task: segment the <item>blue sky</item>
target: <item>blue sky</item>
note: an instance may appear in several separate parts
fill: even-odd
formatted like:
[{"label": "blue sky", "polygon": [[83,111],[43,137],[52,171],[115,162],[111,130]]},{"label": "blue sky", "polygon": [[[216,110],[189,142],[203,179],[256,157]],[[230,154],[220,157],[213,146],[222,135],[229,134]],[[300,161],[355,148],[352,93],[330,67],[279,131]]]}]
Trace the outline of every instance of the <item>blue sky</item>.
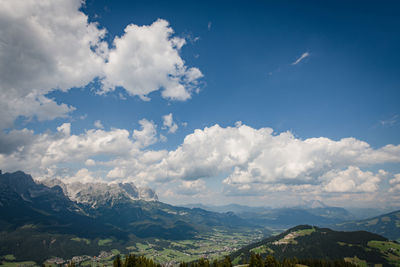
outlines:
[{"label": "blue sky", "polygon": [[[21,169],[40,179],[59,178],[67,181],[130,181],[155,188],[161,200],[172,203],[244,203],[265,202],[271,205],[296,205],[305,201],[318,199],[332,205],[345,206],[350,198],[358,206],[380,205],[391,206],[397,204],[400,187],[400,87],[400,37],[399,4],[394,1],[377,2],[317,1],[126,1],[87,0],[82,6],[78,1],[60,1],[57,6],[50,2],[33,1],[23,7],[11,1],[2,2],[0,61],[2,99],[0,168],[6,171]],[[287,195],[283,200],[276,200],[275,195]],[[382,191],[391,196],[386,199],[381,198]]]}]

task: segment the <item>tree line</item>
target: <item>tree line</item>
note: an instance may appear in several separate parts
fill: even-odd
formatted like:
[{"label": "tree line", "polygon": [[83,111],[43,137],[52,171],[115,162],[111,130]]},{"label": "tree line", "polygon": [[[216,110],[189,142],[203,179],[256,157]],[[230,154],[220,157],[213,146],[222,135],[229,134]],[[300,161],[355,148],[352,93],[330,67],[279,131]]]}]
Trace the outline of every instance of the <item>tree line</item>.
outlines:
[{"label": "tree line", "polygon": [[358,266],[352,263],[347,262],[342,259],[335,260],[319,259],[304,259],[290,258],[286,258],[280,261],[276,259],[273,255],[267,255],[264,260],[261,255],[252,253],[250,257],[249,263],[249,267],[295,267],[299,264],[300,265],[305,265],[311,267],[354,267]]},{"label": "tree line", "polygon": [[116,256],[113,262],[113,267],[161,267],[161,265],[156,263],[151,259],[149,259],[143,256],[138,256],[138,257],[133,254],[129,254],[131,255],[126,256],[124,261],[122,261],[120,255]]},{"label": "tree line", "polygon": [[[357,265],[347,262],[342,259],[338,260],[316,259],[300,259],[294,258],[278,260],[272,255],[268,255],[264,258],[259,254],[252,253],[248,262],[248,267],[295,267],[299,264],[311,267],[356,267]],[[120,255],[118,255],[114,258],[113,267],[161,267],[161,265],[143,256],[136,256],[133,254],[129,254],[123,261]],[[232,261],[228,255],[222,260],[216,260],[211,261],[204,258],[189,263],[181,262],[178,267],[233,267]]]}]

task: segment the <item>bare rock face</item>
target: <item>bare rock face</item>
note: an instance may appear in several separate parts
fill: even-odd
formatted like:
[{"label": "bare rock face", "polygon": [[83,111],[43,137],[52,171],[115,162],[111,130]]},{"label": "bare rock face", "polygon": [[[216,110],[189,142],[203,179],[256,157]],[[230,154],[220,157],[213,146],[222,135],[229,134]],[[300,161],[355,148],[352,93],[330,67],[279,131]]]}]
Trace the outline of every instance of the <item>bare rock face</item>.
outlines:
[{"label": "bare rock face", "polygon": [[148,187],[140,188],[136,187],[133,183],[113,183],[109,184],[105,183],[82,183],[78,182],[68,183],[64,183],[58,179],[47,180],[41,181],[41,183],[49,187],[60,186],[65,194],[72,200],[79,203],[89,204],[93,207],[104,206],[113,206],[119,203],[128,202],[134,200],[158,201],[158,197],[154,191]]}]

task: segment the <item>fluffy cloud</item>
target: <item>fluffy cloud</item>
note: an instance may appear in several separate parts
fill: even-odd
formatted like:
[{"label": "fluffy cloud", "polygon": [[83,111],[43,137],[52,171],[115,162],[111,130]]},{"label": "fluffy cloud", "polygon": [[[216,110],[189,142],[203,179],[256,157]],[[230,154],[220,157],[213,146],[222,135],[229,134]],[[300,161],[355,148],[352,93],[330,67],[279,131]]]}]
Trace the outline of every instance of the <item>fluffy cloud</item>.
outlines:
[{"label": "fluffy cloud", "polygon": [[156,125],[151,121],[149,121],[145,119],[143,119],[139,121],[139,125],[140,124],[142,129],[140,130],[134,130],[133,133],[133,138],[137,140],[141,147],[144,147],[153,144],[158,141],[157,140],[156,134],[157,135]]},{"label": "fluffy cloud", "polygon": [[74,175],[65,177],[63,178],[63,182],[68,183],[80,182],[83,183],[93,183],[98,182],[101,180],[99,178],[94,176],[94,174],[87,169],[85,168],[81,168],[83,169],[78,170]]},{"label": "fluffy cloud", "polygon": [[354,138],[346,138],[336,141],[326,138],[312,138],[304,140],[296,138],[289,131],[277,134],[270,128],[255,129],[242,124],[236,126],[224,128],[216,125],[202,130],[198,129],[193,133],[185,137],[184,142],[175,150],[162,152],[151,162],[146,163],[137,159],[115,162],[119,168],[123,167],[132,179],[143,180],[151,182],[175,180],[195,181],[201,178],[211,178],[225,176],[223,183],[229,190],[248,194],[259,190],[263,192],[272,191],[292,191],[296,192],[317,190],[321,192],[371,192],[376,191],[383,176],[383,170],[375,174],[360,168],[391,162],[400,162],[400,146],[388,145],[378,149],[371,148],[369,144]]},{"label": "fluffy cloud", "polygon": [[13,130],[6,134],[2,132],[0,132],[0,155],[6,156],[24,148],[26,146],[30,144],[35,137],[34,133],[32,130],[24,129],[22,130]]},{"label": "fluffy cloud", "polygon": [[363,172],[357,167],[353,166],[349,166],[348,168],[342,171],[340,170],[333,170],[326,173],[321,177],[322,180],[326,180],[329,182],[324,186],[324,190],[328,192],[374,192],[378,190],[378,184],[381,180],[380,175],[376,175],[369,171]]},{"label": "fluffy cloud", "polygon": [[[222,185],[225,195],[253,195],[264,196],[268,192],[291,192],[295,195],[311,195],[326,194],[330,195],[362,193],[377,193],[381,190],[385,190],[381,185],[384,178],[391,175],[382,170],[376,173],[362,169],[379,166],[379,164],[400,162],[400,146],[390,145],[374,149],[368,143],[352,138],[346,138],[336,141],[322,137],[303,140],[295,137],[289,132],[276,133],[270,128],[255,129],[240,123],[233,127],[224,128],[217,125],[202,129],[198,129],[186,136],[182,144],[174,150],[150,150],[149,146],[157,141],[156,124],[143,118],[140,122],[140,129],[133,130],[131,135],[127,129],[112,129],[108,131],[97,129],[89,130],[79,135],[72,135],[70,123],[61,124],[56,133],[46,133],[35,135],[32,131],[26,130],[13,131],[0,136],[0,143],[11,143],[0,155],[0,166],[4,166],[6,171],[22,169],[38,177],[53,176],[56,169],[62,169],[66,162],[82,169],[94,166],[103,169],[102,175],[96,175],[97,179],[132,181],[141,185],[151,184],[159,185],[171,182],[178,185],[174,188],[186,195],[195,194],[206,189],[204,179],[217,179]],[[388,182],[392,185],[391,193],[399,188],[400,179],[397,175]],[[77,173],[63,173],[58,176],[73,177]]]},{"label": "fluffy cloud", "polygon": [[178,127],[178,125],[174,122],[172,113],[171,113],[164,116],[163,117],[163,127],[168,130],[169,133],[175,133],[177,131]]},{"label": "fluffy cloud", "polygon": [[0,123],[2,128],[9,127],[17,116],[31,117],[36,115],[39,120],[46,120],[65,116],[74,109],[64,104],[59,104],[45,96],[50,91],[56,89],[65,91],[73,87],[80,87],[87,84],[102,72],[107,44],[101,41],[106,31],[98,28],[95,23],[89,23],[86,15],[79,11],[82,2],[78,0],[42,1],[26,0],[28,1],[1,1],[0,20],[0,86],[3,95],[0,101]]},{"label": "fluffy cloud", "polygon": [[392,187],[388,190],[391,192],[396,192],[400,191],[400,173],[396,174],[395,173],[393,180],[392,178],[389,182],[391,186]]},{"label": "fluffy cloud", "polygon": [[[83,162],[86,167],[98,166],[105,166],[109,171],[107,177],[111,179],[125,179],[138,172],[129,170],[131,169],[144,170],[148,166],[155,164],[166,156],[166,151],[146,151],[146,147],[158,141],[156,126],[153,122],[143,119],[139,121],[140,129],[133,130],[132,135],[127,129],[112,129],[108,131],[100,129],[91,129],[81,134],[77,135],[71,134],[71,123],[65,123],[59,126],[56,133],[47,132],[42,134],[35,135],[33,131],[25,129],[21,130],[14,130],[7,134],[0,134],[0,143],[5,145],[1,146],[0,155],[0,165],[8,171],[24,170],[37,177],[55,174],[53,169],[50,173],[49,170],[67,164],[75,166],[79,166]],[[101,156],[104,161],[94,161],[93,158]]]},{"label": "fluffy cloud", "polygon": [[166,20],[159,19],[149,26],[140,26],[132,24],[127,26],[122,36],[114,39],[114,48],[110,50],[108,61],[105,67],[105,77],[103,80],[103,91],[107,92],[114,89],[118,86],[125,88],[130,95],[135,95],[140,96],[143,100],[148,100],[147,94],[162,88],[162,97],[174,100],[185,100],[191,97],[191,93],[197,86],[197,80],[203,76],[198,68],[187,68],[179,54],[179,51],[186,41],[182,38],[176,37],[172,37],[173,31]]},{"label": "fluffy cloud", "polygon": [[108,178],[114,179],[117,178],[126,177],[126,169],[122,167],[117,167],[113,169],[108,172],[107,177]]},{"label": "fluffy cloud", "polygon": [[[128,157],[134,155],[144,143],[139,143],[131,138],[129,131],[122,129],[113,129],[109,131],[99,130],[89,130],[79,135],[70,135],[71,124],[65,123],[58,128],[58,133],[46,133],[35,135],[30,131],[26,130],[12,131],[9,135],[5,135],[8,139],[11,134],[15,134],[25,141],[7,153],[0,154],[0,166],[5,166],[9,171],[24,170],[30,172],[35,175],[40,176],[44,174],[48,169],[63,163],[78,164],[85,161],[87,166],[90,166],[95,162],[89,158],[101,155],[111,157]],[[146,139],[144,132],[142,133],[141,139]],[[4,135],[0,139],[4,141]]]},{"label": "fluffy cloud", "polygon": [[217,125],[202,130],[198,129],[192,134],[186,136],[182,145],[175,150],[170,152],[158,165],[152,166],[148,170],[149,177],[160,178],[165,177],[165,172],[172,178],[191,179],[195,180],[203,177],[212,177],[224,173],[229,174],[224,183],[229,184],[267,183],[298,184],[313,183],[321,175],[332,169],[342,169],[352,165],[357,166],[366,166],[388,162],[400,162],[400,146],[388,145],[379,149],[373,149],[366,143],[353,138],[345,138],[338,141],[334,141],[327,138],[312,138],[304,140],[295,138],[290,132],[285,132],[278,135],[274,134],[272,129],[268,128],[254,129],[245,125],[223,128]]},{"label": "fluffy cloud", "polygon": [[94,125],[96,128],[103,129],[104,127],[100,120],[96,120],[94,123]]},{"label": "fluffy cloud", "polygon": [[182,181],[180,186],[178,187],[178,191],[176,191],[180,194],[189,195],[195,195],[201,193],[205,193],[206,189],[206,185],[204,180],[200,179],[193,181]]},{"label": "fluffy cloud", "polygon": [[185,43],[185,39],[172,36],[174,32],[166,20],[158,20],[149,26],[139,26],[132,24],[126,27],[124,35],[114,40],[114,45],[110,51],[108,45],[103,39],[107,31],[100,28],[98,24],[88,22],[88,17],[80,10],[83,0],[38,0],[12,1],[0,0],[0,88],[2,95],[0,102],[0,129],[11,127],[15,119],[21,116],[29,119],[35,117],[39,120],[51,120],[55,118],[68,116],[75,108],[48,98],[47,93],[56,90],[66,91],[74,87],[83,87],[98,77],[103,81],[103,92],[113,90],[117,86],[123,86],[130,95],[137,95],[147,100],[147,94],[162,89],[162,97],[173,100],[184,100],[189,99],[193,90],[197,90],[198,80],[203,74],[196,68],[188,68],[179,54],[181,48]]},{"label": "fluffy cloud", "polygon": [[85,161],[85,165],[88,166],[95,166],[96,164],[96,162],[92,159],[88,159]]}]

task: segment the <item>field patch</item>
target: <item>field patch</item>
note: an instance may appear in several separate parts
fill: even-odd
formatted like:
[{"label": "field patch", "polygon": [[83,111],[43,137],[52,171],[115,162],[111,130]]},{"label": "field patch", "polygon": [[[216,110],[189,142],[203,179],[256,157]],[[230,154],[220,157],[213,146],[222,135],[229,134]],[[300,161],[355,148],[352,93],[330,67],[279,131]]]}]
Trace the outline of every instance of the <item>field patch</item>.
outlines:
[{"label": "field patch", "polygon": [[264,254],[268,252],[271,254],[275,252],[270,248],[265,245],[261,245],[261,246],[251,249],[250,252],[252,252],[256,254]]},{"label": "field patch", "polygon": [[16,260],[16,258],[13,254],[9,254],[4,256],[3,255],[3,259],[7,260],[8,261],[12,261]]},{"label": "field patch", "polygon": [[89,239],[83,238],[75,237],[70,239],[73,241],[80,242],[84,242],[88,245],[90,245],[91,241]]},{"label": "field patch", "polygon": [[34,267],[38,266],[35,262],[31,261],[15,262],[9,262],[5,261],[3,262],[2,262],[0,266],[3,267],[11,267],[26,266],[30,266]]},{"label": "field patch", "polygon": [[101,239],[98,241],[98,245],[101,246],[111,245],[112,241],[112,239]]},{"label": "field patch", "polygon": [[377,218],[378,219],[374,219],[367,222],[366,226],[370,226],[375,225],[378,223],[379,219]]},{"label": "field patch", "polygon": [[400,244],[388,241],[372,241],[368,242],[368,247],[374,248],[380,250],[382,254],[384,254],[386,259],[390,262],[398,266],[400,266]]},{"label": "field patch", "polygon": [[297,237],[309,235],[315,232],[315,228],[310,228],[312,229],[305,229],[297,231],[291,232],[285,236],[281,239],[272,243],[275,245],[290,244],[295,244],[299,243],[295,240]]},{"label": "field patch", "polygon": [[356,255],[355,257],[351,258],[352,257],[347,257],[343,259],[347,262],[349,262],[361,267],[368,267],[367,262],[364,260],[359,259]]}]

